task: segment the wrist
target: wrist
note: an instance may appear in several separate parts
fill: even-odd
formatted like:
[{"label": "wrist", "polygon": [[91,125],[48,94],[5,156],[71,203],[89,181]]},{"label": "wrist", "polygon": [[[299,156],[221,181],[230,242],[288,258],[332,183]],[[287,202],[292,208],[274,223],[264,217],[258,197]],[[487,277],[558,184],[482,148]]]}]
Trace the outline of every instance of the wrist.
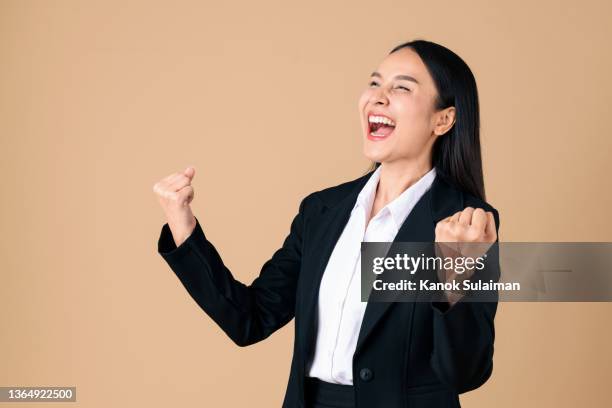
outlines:
[{"label": "wrist", "polygon": [[196,224],[196,219],[192,214],[191,218],[186,222],[180,223],[168,222],[169,227],[172,234],[172,237],[177,247],[184,243],[192,234],[195,228]]}]

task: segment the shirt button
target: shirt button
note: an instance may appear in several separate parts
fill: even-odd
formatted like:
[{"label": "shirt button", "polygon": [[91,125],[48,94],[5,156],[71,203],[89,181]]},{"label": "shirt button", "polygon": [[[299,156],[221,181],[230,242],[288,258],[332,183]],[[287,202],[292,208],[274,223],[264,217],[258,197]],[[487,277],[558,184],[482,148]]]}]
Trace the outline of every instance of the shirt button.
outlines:
[{"label": "shirt button", "polygon": [[373,371],[368,368],[362,368],[359,373],[360,378],[364,381],[368,382],[369,381],[373,378]]}]

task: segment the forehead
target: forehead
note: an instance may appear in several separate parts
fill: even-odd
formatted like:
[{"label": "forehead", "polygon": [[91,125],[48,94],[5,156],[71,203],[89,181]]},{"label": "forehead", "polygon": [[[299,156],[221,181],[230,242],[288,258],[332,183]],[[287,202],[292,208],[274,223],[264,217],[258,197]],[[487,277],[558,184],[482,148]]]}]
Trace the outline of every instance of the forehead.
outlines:
[{"label": "forehead", "polygon": [[410,48],[406,47],[386,56],[380,63],[376,70],[385,79],[390,79],[397,75],[409,75],[415,78],[422,84],[429,82],[429,75],[426,67],[417,53]]}]

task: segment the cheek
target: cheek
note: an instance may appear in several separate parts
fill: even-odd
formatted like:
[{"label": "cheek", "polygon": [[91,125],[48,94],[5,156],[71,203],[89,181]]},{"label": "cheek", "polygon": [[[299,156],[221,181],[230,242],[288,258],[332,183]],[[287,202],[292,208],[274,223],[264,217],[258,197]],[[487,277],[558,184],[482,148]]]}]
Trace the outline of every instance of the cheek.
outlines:
[{"label": "cheek", "polygon": [[424,107],[415,101],[411,101],[414,103],[404,105],[404,108],[398,113],[399,125],[398,139],[397,141],[399,150],[412,150],[421,146],[426,142],[430,135],[429,113]]},{"label": "cheek", "polygon": [[403,101],[397,115],[400,121],[401,127],[411,133],[420,133],[429,126],[429,113],[427,109],[426,101],[422,101],[415,97],[407,101]]}]

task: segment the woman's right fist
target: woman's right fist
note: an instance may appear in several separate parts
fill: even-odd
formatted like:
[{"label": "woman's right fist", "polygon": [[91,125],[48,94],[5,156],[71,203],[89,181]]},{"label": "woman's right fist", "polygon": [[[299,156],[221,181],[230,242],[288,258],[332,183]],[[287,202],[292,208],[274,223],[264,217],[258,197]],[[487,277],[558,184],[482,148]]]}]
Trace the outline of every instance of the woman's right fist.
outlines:
[{"label": "woman's right fist", "polygon": [[187,167],[184,171],[171,174],[154,184],[153,189],[166,216],[169,227],[177,247],[190,236],[196,225],[196,221],[190,207],[190,204],[194,196],[194,191],[191,182],[195,174],[195,169],[192,167]]}]

